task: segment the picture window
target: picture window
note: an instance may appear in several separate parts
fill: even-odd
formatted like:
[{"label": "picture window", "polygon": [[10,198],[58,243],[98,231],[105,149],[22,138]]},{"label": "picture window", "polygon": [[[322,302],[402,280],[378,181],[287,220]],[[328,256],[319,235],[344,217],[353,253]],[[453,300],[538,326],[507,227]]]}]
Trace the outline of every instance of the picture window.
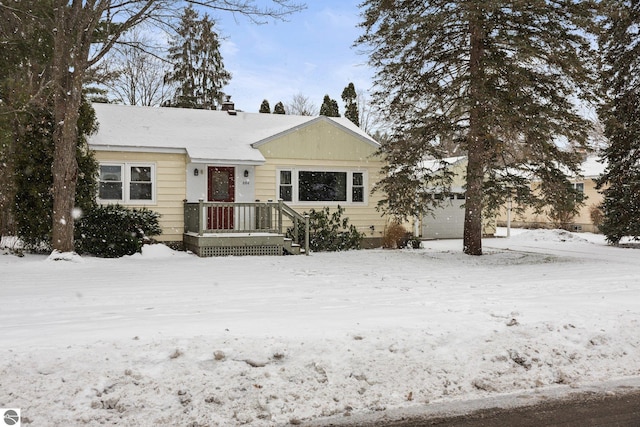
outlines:
[{"label": "picture window", "polygon": [[286,202],[298,203],[317,202],[352,203],[366,203],[366,177],[364,172],[339,171],[297,170],[290,170],[279,170],[278,175],[278,190],[279,198]]}]

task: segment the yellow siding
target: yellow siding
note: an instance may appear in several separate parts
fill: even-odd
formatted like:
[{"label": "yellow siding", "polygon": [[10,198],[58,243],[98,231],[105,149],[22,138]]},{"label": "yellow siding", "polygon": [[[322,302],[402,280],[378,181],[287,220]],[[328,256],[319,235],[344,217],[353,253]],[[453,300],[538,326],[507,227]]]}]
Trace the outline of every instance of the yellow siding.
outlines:
[{"label": "yellow siding", "polygon": [[255,186],[256,198],[262,201],[278,199],[277,177],[279,169],[343,171],[361,171],[366,173],[366,196],[365,203],[336,203],[316,204],[288,202],[286,203],[301,213],[311,209],[320,210],[326,205],[334,209],[338,204],[345,209],[344,216],[349,218],[350,223],[357,227],[359,231],[365,233],[366,238],[382,238],[386,221],[376,209],[377,203],[381,198],[380,194],[370,194],[374,186],[379,179],[382,163],[379,158],[375,157],[376,147],[365,142],[359,138],[328,123],[321,122],[311,126],[269,142],[259,147],[266,160],[266,164],[256,168]]},{"label": "yellow siding", "polygon": [[[593,180],[589,179],[584,181],[584,193],[586,197],[585,202],[585,206],[582,207],[578,216],[573,221],[579,224],[584,224],[593,228],[593,222],[591,218],[591,210],[601,205],[603,201],[603,195],[595,188],[596,184]],[[598,231],[594,229],[592,230],[584,230],[587,231]]]},{"label": "yellow siding", "polygon": [[466,175],[467,161],[460,161],[454,165],[451,170],[454,174],[451,184],[452,188],[458,188],[466,186]]},{"label": "yellow siding", "polygon": [[182,154],[115,152],[105,152],[96,152],[96,159],[100,162],[131,162],[152,163],[156,164],[156,203],[149,205],[125,205],[132,208],[140,208],[145,207],[161,214],[160,223],[164,234],[155,237],[158,241],[175,242],[182,241],[182,235],[184,228],[184,212],[183,201],[186,197],[186,156]]},{"label": "yellow siding", "polygon": [[258,147],[266,159],[323,159],[323,161],[333,161],[366,162],[372,154],[376,151],[376,147],[368,144],[361,139],[329,122],[321,121],[280,137]]},{"label": "yellow siding", "polygon": [[[603,199],[602,195],[595,187],[596,185],[594,179],[586,179],[583,181],[573,181],[576,183],[584,183],[584,193],[585,197],[584,204],[580,209],[578,214],[571,219],[571,225],[580,226],[582,231],[593,232],[598,232],[597,226],[593,222],[591,218],[591,211],[596,208],[601,204]],[[528,208],[521,214],[516,215],[512,213],[512,225],[516,227],[554,227],[555,225],[548,216],[546,212],[537,213],[532,209]],[[501,213],[499,220],[502,225],[507,222],[506,206]],[[531,185],[534,191],[537,184]]]}]

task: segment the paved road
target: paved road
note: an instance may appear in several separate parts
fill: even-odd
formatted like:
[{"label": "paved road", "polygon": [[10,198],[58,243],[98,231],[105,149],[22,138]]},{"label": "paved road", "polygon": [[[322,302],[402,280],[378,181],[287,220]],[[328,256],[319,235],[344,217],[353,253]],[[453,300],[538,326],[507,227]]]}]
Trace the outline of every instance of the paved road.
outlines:
[{"label": "paved road", "polygon": [[419,418],[408,420],[402,420],[385,423],[365,424],[360,427],[420,427],[424,426],[457,427],[557,427],[640,427],[640,390],[628,394],[616,395],[590,394],[567,400],[561,400],[533,406],[510,409],[486,409],[462,416],[446,417]]},{"label": "paved road", "polygon": [[517,394],[474,401],[452,403],[422,408],[422,413],[418,407],[415,412],[384,412],[362,417],[337,417],[313,422],[309,426],[338,427],[422,427],[427,426],[450,427],[640,427],[640,378],[626,380],[589,386],[569,394],[561,389],[546,391],[540,394]]}]

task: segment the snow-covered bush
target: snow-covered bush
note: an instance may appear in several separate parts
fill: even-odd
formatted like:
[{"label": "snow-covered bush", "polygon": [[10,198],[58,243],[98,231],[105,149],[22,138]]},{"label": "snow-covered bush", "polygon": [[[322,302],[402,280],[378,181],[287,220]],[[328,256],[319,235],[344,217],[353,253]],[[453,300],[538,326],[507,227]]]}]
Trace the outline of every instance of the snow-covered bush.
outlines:
[{"label": "snow-covered bush", "polygon": [[75,244],[77,253],[88,253],[99,257],[112,258],[130,255],[140,251],[143,244],[149,240],[148,236],[159,235],[162,231],[159,225],[159,214],[147,209],[131,209],[118,205],[97,206],[88,212],[76,222],[76,235]]},{"label": "snow-covered bush", "polygon": [[[320,210],[311,209],[308,213],[309,217],[309,247],[311,251],[320,252],[340,251],[354,249],[360,249],[364,234],[357,231],[357,228],[349,223],[348,217],[342,217],[345,209],[338,205],[335,211],[331,212],[330,208],[326,207]],[[300,242],[304,241],[304,230],[301,226],[299,230],[300,236]],[[287,233],[289,237],[293,237],[293,229],[289,229]]]}]

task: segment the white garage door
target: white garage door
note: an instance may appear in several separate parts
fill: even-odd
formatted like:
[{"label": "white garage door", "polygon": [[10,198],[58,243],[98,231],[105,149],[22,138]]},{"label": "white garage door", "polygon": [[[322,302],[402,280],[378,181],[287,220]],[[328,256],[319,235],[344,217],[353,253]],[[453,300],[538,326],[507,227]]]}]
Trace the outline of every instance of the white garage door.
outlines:
[{"label": "white garage door", "polygon": [[433,213],[435,217],[429,213],[423,217],[422,226],[422,237],[433,239],[454,239],[463,238],[464,220],[464,210],[463,206],[465,201],[463,194],[457,194],[450,199],[445,201],[441,207],[436,209]]}]

